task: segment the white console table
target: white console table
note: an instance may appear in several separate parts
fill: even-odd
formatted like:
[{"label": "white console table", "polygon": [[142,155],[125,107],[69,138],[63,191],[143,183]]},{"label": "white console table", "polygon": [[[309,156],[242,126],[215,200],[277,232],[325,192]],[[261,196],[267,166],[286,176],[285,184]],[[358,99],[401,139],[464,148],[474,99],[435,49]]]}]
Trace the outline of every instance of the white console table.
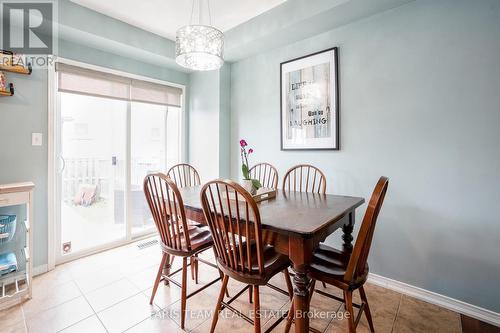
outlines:
[{"label": "white console table", "polygon": [[[18,262],[18,267],[25,267],[22,270],[10,273],[0,277],[0,310],[11,306],[31,298],[32,294],[32,284],[33,266],[31,254],[33,239],[32,235],[33,217],[33,190],[35,185],[31,182],[25,182],[21,183],[17,183],[0,185],[0,207],[24,205],[26,210],[26,221],[17,221],[18,227],[16,233],[20,230],[23,224],[26,231],[26,242],[25,247],[15,251]],[[19,264],[21,259],[26,262]]]}]

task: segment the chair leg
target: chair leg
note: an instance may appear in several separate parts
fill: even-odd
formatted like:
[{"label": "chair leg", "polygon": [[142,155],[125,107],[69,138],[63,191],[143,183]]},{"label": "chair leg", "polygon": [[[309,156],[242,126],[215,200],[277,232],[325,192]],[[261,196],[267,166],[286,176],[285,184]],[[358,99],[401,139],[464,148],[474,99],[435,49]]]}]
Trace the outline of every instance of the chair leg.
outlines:
[{"label": "chair leg", "polygon": [[310,289],[309,302],[310,303],[313,296],[315,290],[316,280],[312,280]]},{"label": "chair leg", "polygon": [[364,309],[367,320],[369,324],[370,330],[373,333],[375,332],[371,314],[368,303],[367,297],[363,287],[362,285],[359,289],[361,298],[363,303],[365,304],[365,308]]},{"label": "chair leg", "polygon": [[283,272],[285,277],[285,281],[287,286],[287,289],[289,294],[290,300],[293,300],[293,288],[289,273],[288,269],[285,269]]},{"label": "chair leg", "polygon": [[348,321],[349,333],[355,333],[354,316],[353,306],[352,299],[352,291],[344,291],[345,304],[347,309],[346,309],[349,314],[348,319],[347,317]]},{"label": "chair leg", "polygon": [[219,296],[214,313],[213,320],[212,318],[212,323],[210,333],[213,333],[217,324],[218,319],[221,308],[222,302],[224,298],[225,291],[226,291],[229,278],[229,276],[225,275],[224,274],[223,279],[222,286],[220,291]]},{"label": "chair leg", "polygon": [[292,300],[288,315],[286,320],[287,320],[284,333],[289,333],[294,317],[294,311],[295,313],[294,306],[293,300]]},{"label": "chair leg", "polygon": [[[172,266],[175,257],[176,256],[167,254],[167,256],[166,260],[164,264],[163,274],[166,276],[167,276],[170,274],[170,270]],[[164,279],[164,285],[169,285],[169,281],[168,279]]]},{"label": "chair leg", "polygon": [[323,288],[327,288],[327,286],[325,282],[322,282]]},{"label": "chair leg", "polygon": [[261,333],[261,328],[260,311],[259,286],[254,284],[253,288],[254,308],[254,333]]},{"label": "chair leg", "polygon": [[193,257],[189,257],[189,264],[191,271],[191,280],[194,280],[194,259]]},{"label": "chair leg", "polygon": [[184,329],[185,325],[186,306],[187,296],[187,257],[184,257],[183,260],[182,278],[181,289],[181,328]]},{"label": "chair leg", "polygon": [[249,292],[248,295],[248,299],[249,303],[252,303],[253,301],[253,296],[252,298],[253,290],[253,286],[251,285],[249,285],[248,292]]},{"label": "chair leg", "polygon": [[[212,250],[213,250],[216,262],[217,264],[217,255],[215,247],[213,245]],[[222,280],[224,277],[224,276],[223,272],[219,269],[217,270],[219,270],[219,274]],[[227,288],[226,289],[226,296],[229,297],[229,294]]]},{"label": "chair leg", "polygon": [[197,254],[194,262],[195,266],[195,283],[198,284],[198,271],[199,265],[198,256]]},{"label": "chair leg", "polygon": [[155,281],[151,296],[149,304],[152,305],[156,293],[162,276],[162,272],[164,268],[165,263],[167,259],[167,254],[164,253],[162,257],[162,258],[158,271]]}]

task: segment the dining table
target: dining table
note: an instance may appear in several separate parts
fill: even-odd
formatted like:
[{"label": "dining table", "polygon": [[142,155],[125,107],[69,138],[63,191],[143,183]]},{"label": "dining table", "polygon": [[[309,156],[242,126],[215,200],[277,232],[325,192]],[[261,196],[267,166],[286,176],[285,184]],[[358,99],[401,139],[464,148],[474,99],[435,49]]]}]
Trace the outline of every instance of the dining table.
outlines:
[{"label": "dining table", "polygon": [[[355,222],[355,210],[365,202],[365,198],[339,195],[285,191],[278,189],[275,197],[257,203],[259,209],[264,243],[275,247],[276,251],[289,257],[292,265],[294,290],[293,300],[295,307],[295,332],[304,333],[309,331],[309,300],[311,280],[308,276],[308,270],[314,250],[330,235],[338,229],[342,229],[343,251],[352,251],[353,230]],[[187,219],[206,225],[200,197],[201,186],[187,186],[179,189],[183,202]]]}]

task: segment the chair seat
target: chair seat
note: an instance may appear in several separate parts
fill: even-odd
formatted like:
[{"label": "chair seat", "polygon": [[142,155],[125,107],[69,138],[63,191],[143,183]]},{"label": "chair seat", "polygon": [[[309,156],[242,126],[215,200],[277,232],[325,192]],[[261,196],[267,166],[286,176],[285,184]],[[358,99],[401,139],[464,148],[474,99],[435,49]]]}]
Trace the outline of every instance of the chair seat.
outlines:
[{"label": "chair seat", "polygon": [[[255,273],[259,271],[257,251],[255,246],[252,246],[250,255],[251,259],[251,265],[253,273],[247,273],[249,272],[242,273],[241,271],[237,272],[231,269],[225,267],[224,263],[219,263],[219,268],[226,274],[234,279],[247,284],[260,285],[265,285],[273,276],[287,268],[290,264],[289,258],[286,256],[278,253],[273,246],[268,245],[263,247],[264,274]],[[248,257],[245,252],[243,255],[243,260],[246,264],[248,261]],[[245,249],[246,245],[242,248]]]},{"label": "chair seat", "polygon": [[[344,279],[350,257],[350,253],[344,252],[321,243],[320,246],[315,250],[310,267],[310,275],[312,279],[334,284],[335,281],[347,283]],[[366,264],[365,268],[360,276],[356,277],[354,284],[362,283],[366,280],[368,273],[368,264]]]},{"label": "chair seat", "polygon": [[192,228],[192,225],[189,229],[189,236],[192,250],[196,250],[202,248],[209,247],[213,245],[213,240],[210,231],[208,227],[196,227]]},{"label": "chair seat", "polygon": [[187,222],[188,227],[194,226],[199,227],[203,227],[204,225],[192,220],[188,219],[187,218],[186,224]]},{"label": "chair seat", "polygon": [[[165,244],[161,244],[163,251],[170,254],[178,256],[190,256],[197,253],[201,252],[209,248],[213,245],[213,240],[208,227],[199,227],[194,225],[188,224],[188,237],[190,240],[191,250],[188,250],[186,244],[184,236],[182,234],[181,240],[181,246],[182,250],[175,248],[170,247]],[[185,232],[181,229],[180,233],[183,234]]]}]

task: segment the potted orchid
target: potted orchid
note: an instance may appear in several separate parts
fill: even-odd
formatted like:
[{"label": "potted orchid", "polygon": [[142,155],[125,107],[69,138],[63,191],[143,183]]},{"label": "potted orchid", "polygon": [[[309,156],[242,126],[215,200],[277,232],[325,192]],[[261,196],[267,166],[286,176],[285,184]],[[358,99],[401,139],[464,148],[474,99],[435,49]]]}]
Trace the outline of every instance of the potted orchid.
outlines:
[{"label": "potted orchid", "polygon": [[259,180],[250,178],[249,165],[248,160],[248,156],[252,154],[255,151],[250,147],[247,151],[248,144],[244,139],[240,139],[240,152],[242,164],[242,169],[243,181],[242,185],[246,190],[252,194],[255,194],[257,190],[261,187]]}]

